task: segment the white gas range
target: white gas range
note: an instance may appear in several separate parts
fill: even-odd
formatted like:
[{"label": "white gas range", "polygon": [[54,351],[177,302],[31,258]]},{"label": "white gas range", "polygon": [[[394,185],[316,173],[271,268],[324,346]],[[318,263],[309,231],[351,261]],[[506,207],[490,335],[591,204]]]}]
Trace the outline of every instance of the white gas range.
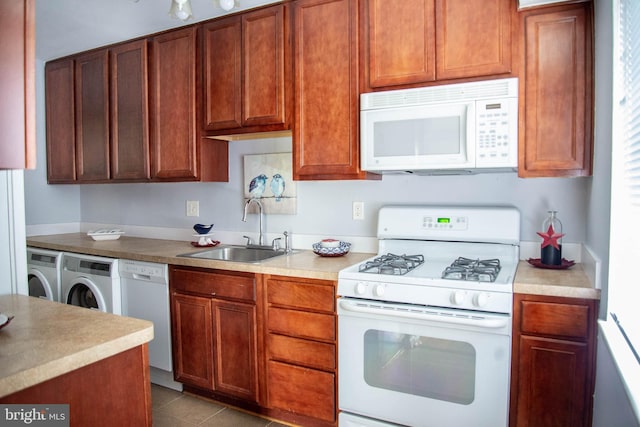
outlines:
[{"label": "white gas range", "polygon": [[508,411],[513,282],[519,258],[520,213],[513,207],[408,206],[386,206],[380,210],[378,220],[379,253],[363,263],[346,268],[339,273],[338,285],[340,425],[345,426],[401,425],[422,426],[457,425],[506,426]]}]

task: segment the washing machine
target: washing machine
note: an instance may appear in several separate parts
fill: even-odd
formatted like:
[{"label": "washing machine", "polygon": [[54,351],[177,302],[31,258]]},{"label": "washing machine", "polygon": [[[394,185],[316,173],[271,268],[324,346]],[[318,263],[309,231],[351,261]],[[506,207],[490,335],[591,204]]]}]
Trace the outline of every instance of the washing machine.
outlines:
[{"label": "washing machine", "polygon": [[62,302],[69,304],[120,315],[122,314],[121,293],[121,288],[118,259],[71,253],[64,253],[62,258],[61,289]]},{"label": "washing machine", "polygon": [[46,299],[51,301],[60,302],[60,276],[61,270],[62,252],[36,248],[31,247],[27,247],[27,258],[28,280],[29,295],[35,297]]}]

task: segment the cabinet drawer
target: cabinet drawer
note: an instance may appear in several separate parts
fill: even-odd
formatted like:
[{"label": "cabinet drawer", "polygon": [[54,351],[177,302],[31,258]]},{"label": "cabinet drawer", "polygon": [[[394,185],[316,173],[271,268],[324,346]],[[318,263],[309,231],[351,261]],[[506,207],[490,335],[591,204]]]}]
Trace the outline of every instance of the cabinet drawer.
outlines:
[{"label": "cabinet drawer", "polygon": [[327,421],[334,422],[336,418],[335,375],[328,373],[311,369],[299,367],[278,362],[270,361],[268,365],[268,396],[269,406]]},{"label": "cabinet drawer", "polygon": [[269,331],[306,338],[318,339],[330,341],[335,341],[336,337],[335,328],[336,330],[335,316],[331,315],[305,312],[293,310],[270,307],[268,310],[268,317],[267,324]]},{"label": "cabinet drawer", "polygon": [[256,298],[255,283],[254,275],[234,272],[227,272],[223,273],[202,269],[189,269],[185,268],[171,267],[170,272],[170,285],[172,289],[219,298],[226,298],[250,301],[254,302]]},{"label": "cabinet drawer", "polygon": [[521,326],[521,332],[587,339],[589,335],[589,306],[577,304],[567,304],[527,301],[522,301]]},{"label": "cabinet drawer", "polygon": [[296,338],[275,334],[268,334],[268,346],[269,358],[300,365],[331,371],[336,369],[335,345]]},{"label": "cabinet drawer", "polygon": [[268,280],[268,286],[267,297],[270,304],[317,311],[323,311],[333,313],[335,312],[335,288],[333,282],[312,282],[308,283],[299,281],[277,279],[272,278]]}]

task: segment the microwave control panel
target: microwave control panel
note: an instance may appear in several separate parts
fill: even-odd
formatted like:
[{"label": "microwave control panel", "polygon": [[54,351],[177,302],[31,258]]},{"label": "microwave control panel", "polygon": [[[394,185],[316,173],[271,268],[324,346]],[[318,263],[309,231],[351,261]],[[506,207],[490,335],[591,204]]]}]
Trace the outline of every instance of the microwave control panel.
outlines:
[{"label": "microwave control panel", "polygon": [[477,163],[485,165],[510,165],[517,166],[517,104],[511,99],[479,101],[476,104],[476,114],[477,134],[476,157]]}]

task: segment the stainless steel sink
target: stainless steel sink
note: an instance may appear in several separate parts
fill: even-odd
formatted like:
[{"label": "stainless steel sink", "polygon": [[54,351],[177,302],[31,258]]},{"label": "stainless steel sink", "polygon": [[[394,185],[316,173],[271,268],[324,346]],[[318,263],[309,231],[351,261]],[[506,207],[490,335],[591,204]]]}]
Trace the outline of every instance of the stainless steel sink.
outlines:
[{"label": "stainless steel sink", "polygon": [[255,263],[285,254],[285,252],[281,250],[275,251],[271,249],[253,248],[249,248],[241,246],[223,246],[198,252],[183,254],[177,256],[184,257],[214,260],[230,261],[235,262]]}]

